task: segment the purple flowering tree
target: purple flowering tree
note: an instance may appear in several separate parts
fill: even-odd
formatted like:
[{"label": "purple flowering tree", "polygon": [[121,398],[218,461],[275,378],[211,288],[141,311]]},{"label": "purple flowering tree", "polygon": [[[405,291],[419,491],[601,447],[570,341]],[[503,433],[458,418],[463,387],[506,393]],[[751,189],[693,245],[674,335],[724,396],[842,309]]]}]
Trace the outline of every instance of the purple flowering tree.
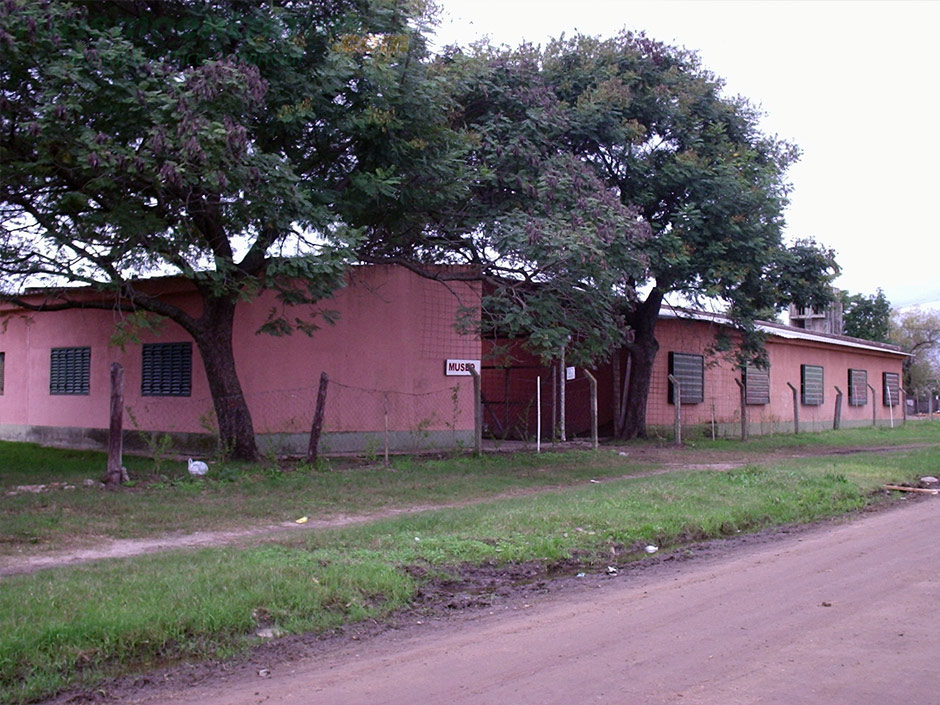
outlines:
[{"label": "purple flowering tree", "polygon": [[[421,184],[421,167],[452,147],[446,130],[435,128],[440,87],[429,79],[419,17],[409,13],[407,4],[345,0],[302,0],[279,3],[198,3],[185,0],[51,3],[34,0],[0,0],[0,298],[38,311],[94,306],[121,311],[129,324],[146,324],[156,317],[174,320],[192,336],[205,364],[223,449],[240,459],[257,457],[252,421],[235,368],[232,341],[235,305],[265,289],[275,289],[283,306],[272,311],[262,331],[282,335],[298,329],[310,334],[321,314],[315,305],[342,284],[345,266],[359,240],[358,226],[386,211],[390,225],[429,191]],[[201,302],[201,310],[187,310],[141,286],[142,278],[154,275],[180,276],[192,284]],[[24,300],[25,286],[50,286],[45,301]],[[101,294],[91,299],[62,284],[85,284]],[[288,304],[308,304],[309,316],[291,314]]]}]

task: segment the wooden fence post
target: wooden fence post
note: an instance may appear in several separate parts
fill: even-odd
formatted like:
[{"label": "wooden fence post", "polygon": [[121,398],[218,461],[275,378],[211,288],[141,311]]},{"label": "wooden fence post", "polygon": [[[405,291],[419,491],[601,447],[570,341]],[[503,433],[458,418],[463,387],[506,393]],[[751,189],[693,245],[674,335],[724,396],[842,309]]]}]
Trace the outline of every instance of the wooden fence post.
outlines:
[{"label": "wooden fence post", "polygon": [[110,384],[111,388],[110,403],[110,418],[107,469],[104,483],[107,488],[114,489],[121,484],[126,477],[122,464],[123,440],[122,436],[123,428],[123,409],[124,403],[123,380],[123,368],[119,363],[113,362],[110,366]]},{"label": "wooden fence post", "polygon": [[473,378],[474,404],[474,453],[479,457],[482,453],[482,433],[483,419],[481,393],[481,378],[475,367],[471,366],[470,371]]},{"label": "wooden fence post", "polygon": [[903,388],[899,387],[899,400],[902,406],[902,425],[906,425],[907,417],[907,397],[906,393]]},{"label": "wooden fence post", "polygon": [[741,441],[748,441],[748,425],[746,399],[746,388],[744,383],[739,379],[735,377],[735,381],[739,388],[740,398],[741,424]]},{"label": "wooden fence post", "polygon": [[308,464],[315,464],[318,456],[318,446],[322,430],[323,419],[329,378],[325,372],[322,372],[320,377],[315,412],[312,424],[306,459]]},{"label": "wooden fence post", "polygon": [[834,416],[833,423],[833,430],[839,430],[841,423],[841,411],[843,398],[843,394],[840,388],[836,385],[834,385],[837,394],[836,395]]},{"label": "wooden fence post", "polygon": [[681,389],[680,384],[677,378],[671,374],[667,376],[673,387],[674,413],[675,439],[675,445],[682,446],[681,433]]},{"label": "wooden fence post", "polygon": [[598,421],[597,398],[597,379],[585,368],[584,373],[588,378],[590,386],[590,407],[591,421],[592,443],[592,449],[597,450],[599,445],[598,438]]},{"label": "wooden fence post", "polygon": [[791,383],[787,382],[787,386],[791,388],[793,400],[794,432],[795,435],[799,433],[799,406],[798,391]]}]

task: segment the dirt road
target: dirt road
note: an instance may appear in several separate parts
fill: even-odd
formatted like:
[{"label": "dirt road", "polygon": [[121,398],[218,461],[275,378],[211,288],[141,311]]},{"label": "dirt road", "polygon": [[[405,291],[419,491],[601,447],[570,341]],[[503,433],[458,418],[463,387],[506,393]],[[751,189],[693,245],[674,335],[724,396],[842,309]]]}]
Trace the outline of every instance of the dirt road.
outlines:
[{"label": "dirt road", "polygon": [[660,569],[625,578],[584,577],[582,588],[438,627],[418,626],[349,645],[329,655],[242,672],[185,690],[139,691],[127,701],[231,705],[286,703],[345,705],[618,703],[644,705],[670,704],[853,705],[939,705],[940,693],[940,499],[929,498],[846,523],[753,546],[712,559],[662,564]]}]

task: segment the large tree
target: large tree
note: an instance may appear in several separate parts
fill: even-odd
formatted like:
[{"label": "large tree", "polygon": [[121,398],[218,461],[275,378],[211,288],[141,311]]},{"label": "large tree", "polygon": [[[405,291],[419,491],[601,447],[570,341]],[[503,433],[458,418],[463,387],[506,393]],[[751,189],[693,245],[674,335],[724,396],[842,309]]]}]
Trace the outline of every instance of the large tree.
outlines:
[{"label": "large tree", "polygon": [[938,391],[940,376],[940,311],[915,308],[904,311],[895,311],[891,317],[890,328],[890,342],[897,344],[910,355],[903,363],[903,385],[908,395],[919,395],[929,391]]},{"label": "large tree", "polygon": [[[452,87],[451,126],[464,140],[460,190],[433,204],[433,210],[412,212],[419,222],[412,229],[392,232],[384,221],[375,223],[361,255],[371,261],[395,261],[433,278],[475,278],[485,283],[481,310],[474,310],[465,323],[499,336],[524,336],[531,350],[545,359],[557,358],[564,347],[568,359],[579,364],[591,363],[622,341],[624,325],[618,307],[623,297],[633,294],[628,282],[642,273],[646,263],[640,244],[649,234],[649,226],[597,174],[591,166],[568,148],[564,137],[573,127],[574,108],[561,102],[545,82],[538,49],[527,45],[512,49],[481,44],[471,50],[449,49],[435,63]],[[465,266],[444,271],[434,266],[443,262]]]},{"label": "large tree", "polygon": [[875,295],[850,294],[844,291],[840,293],[840,297],[843,310],[843,333],[850,336],[880,342],[889,342],[889,332],[891,316],[891,306],[880,287]]},{"label": "large tree", "polygon": [[[359,241],[355,227],[381,209],[393,225],[420,201],[443,194],[422,184],[426,171],[445,163],[454,145],[442,117],[443,85],[427,74],[426,50],[414,4],[381,0],[194,1],[50,2],[7,0],[0,5],[0,298],[42,311],[90,305],[122,311],[133,317],[145,312],[177,322],[193,337],[204,363],[224,448],[240,458],[257,456],[251,417],[236,372],[231,332],[237,302],[274,288],[284,306],[273,311],[263,330],[277,334],[314,328],[312,317],[289,313],[288,304],[315,304],[343,283],[344,264]],[[201,310],[189,311],[146,291],[139,278],[156,273],[188,279],[201,303]],[[52,285],[45,301],[23,298],[26,285]],[[88,285],[100,296],[77,295],[62,283]]]},{"label": "large tree", "polygon": [[831,296],[829,284],[837,271],[832,252],[806,240],[786,246],[782,233],[789,186],[785,177],[787,167],[798,157],[796,147],[760,132],[757,112],[743,99],[724,96],[722,82],[702,68],[696,54],[657,43],[640,34],[623,33],[607,40],[581,36],[551,42],[544,51],[543,72],[555,96],[576,111],[566,138],[569,148],[593,166],[608,187],[615,189],[623,203],[637,208],[652,229],[652,236],[641,247],[649,266],[628,285],[646,293],[625,307],[624,320],[633,333],[627,348],[632,360],[624,436],[645,436],[645,415],[653,362],[659,347],[654,332],[664,297],[672,293],[687,301],[717,300],[727,307],[739,330],[742,343],[740,359],[760,358],[761,340],[754,327],[755,319],[792,301],[800,305],[826,304]]}]

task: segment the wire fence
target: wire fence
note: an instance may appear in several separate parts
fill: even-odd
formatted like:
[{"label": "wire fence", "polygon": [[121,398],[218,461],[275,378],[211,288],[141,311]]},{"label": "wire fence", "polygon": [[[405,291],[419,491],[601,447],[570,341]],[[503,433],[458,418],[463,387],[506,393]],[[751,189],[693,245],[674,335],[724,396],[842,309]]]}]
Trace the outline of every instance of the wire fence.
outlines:
[{"label": "wire fence", "polygon": [[[473,385],[465,377],[453,384],[426,391],[412,391],[356,386],[330,379],[327,386],[319,448],[321,454],[364,453],[368,455],[392,452],[415,452],[464,448],[472,446],[474,427]],[[172,436],[175,445],[194,450],[207,451],[213,443],[218,444],[218,422],[212,397],[142,397],[125,405],[126,430],[137,433],[131,447],[153,445],[167,435]],[[307,453],[317,403],[318,385],[311,385],[249,393],[244,396],[262,452],[280,455],[302,455]]]},{"label": "wire fence", "polygon": [[472,385],[464,383],[421,392],[359,387],[331,380],[327,394],[320,448],[325,453],[364,452],[368,455],[398,451],[418,452],[430,450],[467,448],[472,444],[474,425]]}]

